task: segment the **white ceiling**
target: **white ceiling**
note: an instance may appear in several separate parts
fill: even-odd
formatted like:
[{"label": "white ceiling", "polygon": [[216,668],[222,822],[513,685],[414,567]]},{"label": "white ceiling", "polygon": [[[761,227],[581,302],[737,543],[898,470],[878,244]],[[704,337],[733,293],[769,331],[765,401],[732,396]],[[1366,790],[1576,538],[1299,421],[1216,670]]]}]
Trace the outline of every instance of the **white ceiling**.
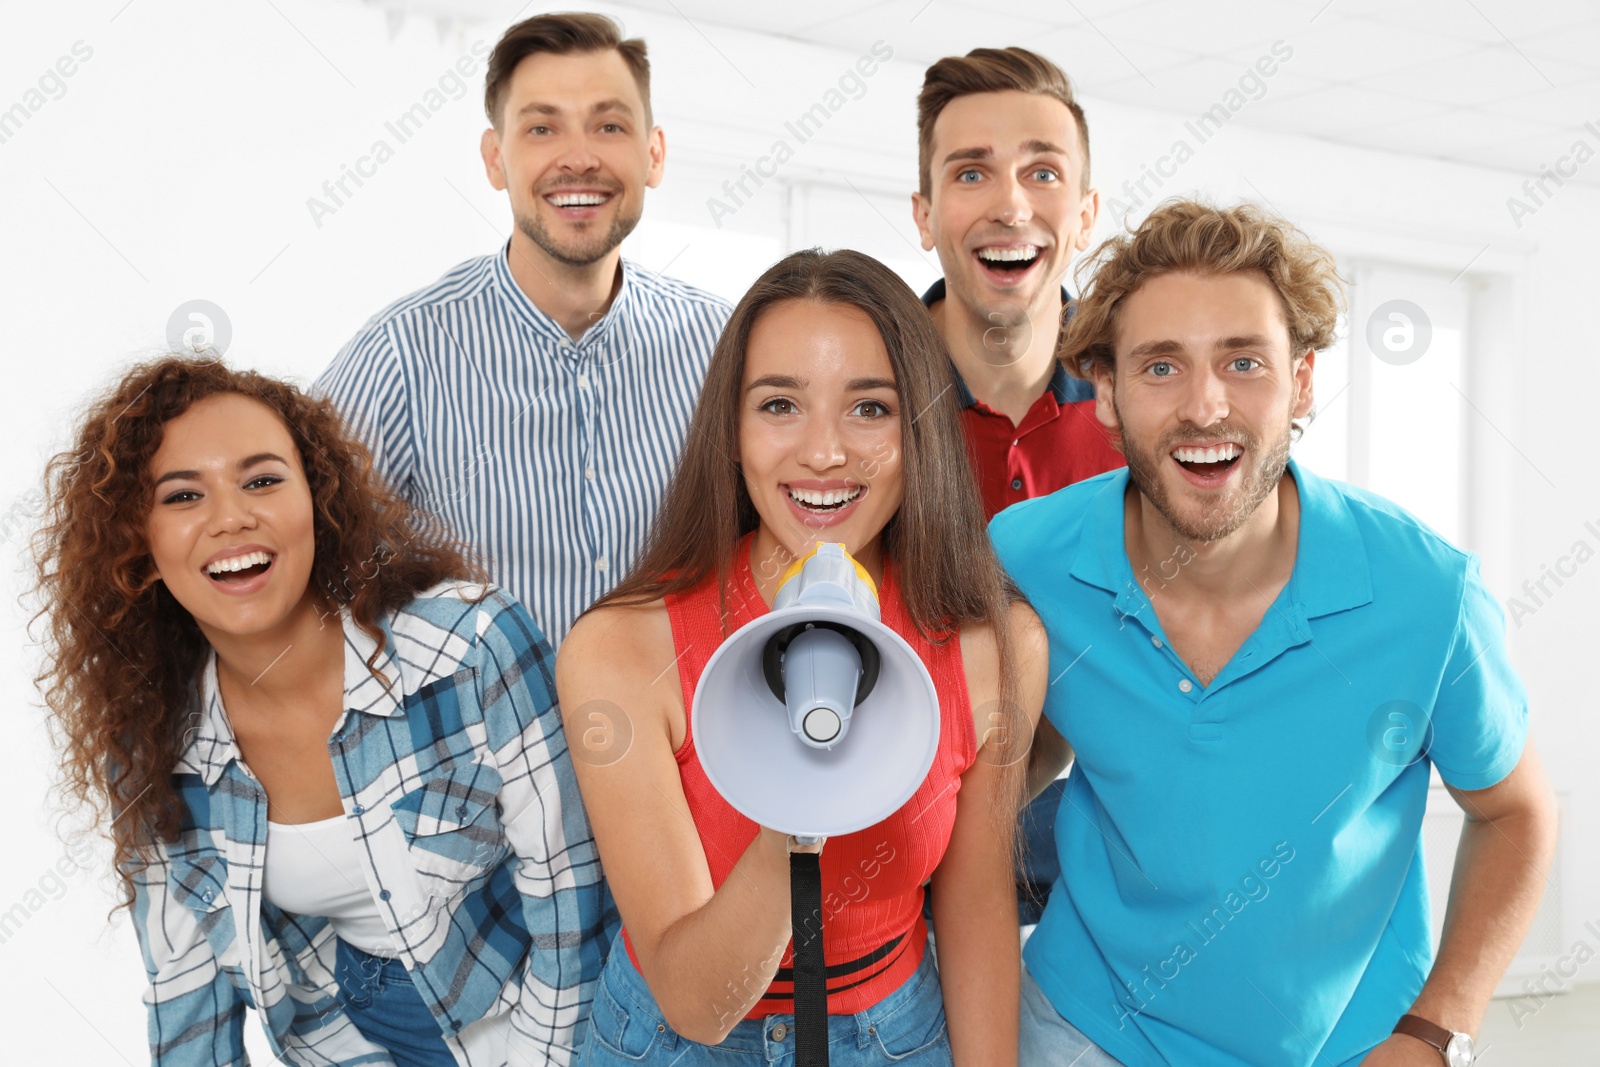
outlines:
[{"label": "white ceiling", "polygon": [[[1600,147],[1600,0],[1158,0],[1054,0],[1023,5],[1011,0],[808,0],[803,4],[722,0],[625,0],[628,6],[683,18],[703,33],[727,26],[856,51],[881,38],[893,40],[896,58],[925,63],[981,45],[1021,44],[1051,57],[1087,96],[1193,117],[1210,105],[1280,38],[1294,53],[1273,76],[1265,96],[1243,108],[1235,123],[1348,144],[1503,169],[1531,177],[1569,152],[1577,138]],[[472,17],[489,15],[488,0],[368,0],[393,11]],[[1600,187],[1599,160],[1579,171],[1574,181]]]}]

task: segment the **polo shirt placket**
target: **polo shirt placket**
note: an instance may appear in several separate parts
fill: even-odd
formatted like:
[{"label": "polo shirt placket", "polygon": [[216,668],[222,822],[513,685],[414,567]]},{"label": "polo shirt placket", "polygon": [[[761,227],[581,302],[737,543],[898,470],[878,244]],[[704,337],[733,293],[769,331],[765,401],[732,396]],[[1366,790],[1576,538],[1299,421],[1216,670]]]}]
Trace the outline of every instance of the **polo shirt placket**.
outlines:
[{"label": "polo shirt placket", "polygon": [[[1018,423],[975,397],[952,363],[962,422],[986,517],[990,518],[1008,506],[1056,491],[1062,487],[1124,465],[1124,458],[1111,446],[1109,436],[1090,411],[1095,392],[1091,383],[1071,376],[1058,361],[1047,386]],[[946,283],[941,278],[921,297],[926,307],[947,299]],[[1061,294],[1064,306],[1070,307],[1070,296],[1063,287]]]},{"label": "polo shirt placket", "polygon": [[[1208,685],[1201,682],[1189,666],[1174,652],[1156,614],[1151,598],[1129,577],[1113,600],[1113,610],[1122,626],[1134,625],[1144,632],[1154,657],[1146,676],[1171,678],[1170,693],[1188,705],[1190,740],[1215,741],[1223,739],[1231,697],[1228,687],[1268,665],[1289,650],[1312,642],[1309,618],[1295,595],[1292,579],[1282,590],[1257,627]],[[1098,585],[1089,575],[1075,571],[1073,575]]]}]

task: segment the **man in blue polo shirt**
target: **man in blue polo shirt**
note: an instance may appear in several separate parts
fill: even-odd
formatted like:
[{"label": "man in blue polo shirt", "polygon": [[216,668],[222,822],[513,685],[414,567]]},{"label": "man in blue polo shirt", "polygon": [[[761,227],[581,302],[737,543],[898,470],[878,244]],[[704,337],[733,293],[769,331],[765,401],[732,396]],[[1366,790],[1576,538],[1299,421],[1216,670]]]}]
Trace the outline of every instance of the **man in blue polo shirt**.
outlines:
[{"label": "man in blue polo shirt", "polygon": [[[1048,628],[1052,681],[1031,777],[1039,783],[1076,755],[1056,827],[1063,873],[1025,953],[1021,1063],[1039,1065],[1408,1065],[1469,1064],[1473,1031],[1537,909],[1554,847],[1554,801],[1527,731],[1526,696],[1507,659],[1501,612],[1479,578],[1477,562],[1384,499],[1317,477],[1288,458],[1295,422],[1312,412],[1314,355],[1332,342],[1339,301],[1333,259],[1286,223],[1250,207],[1219,209],[1177,200],[1100,249],[1094,283],[1063,335],[1063,362],[1094,380],[1098,418],[1119,436],[1129,467],[1007,509],[990,526],[998,552]],[[1431,765],[1467,814],[1442,944],[1433,961],[1420,835]]]}]

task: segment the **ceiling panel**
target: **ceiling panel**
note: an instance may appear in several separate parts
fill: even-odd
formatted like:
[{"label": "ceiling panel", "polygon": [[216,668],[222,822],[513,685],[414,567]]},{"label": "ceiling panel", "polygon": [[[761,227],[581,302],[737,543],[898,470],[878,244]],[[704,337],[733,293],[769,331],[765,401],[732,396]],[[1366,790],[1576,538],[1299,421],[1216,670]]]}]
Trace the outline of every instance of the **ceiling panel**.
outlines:
[{"label": "ceiling panel", "polygon": [[1151,43],[1209,54],[1221,55],[1239,47],[1241,41],[1270,43],[1274,39],[1292,37],[1306,30],[1312,17],[1306,10],[1271,0],[1231,0],[1224,4],[1197,4],[1187,0],[1161,0],[1157,4],[1101,15],[1093,21],[1096,28],[1120,44]]},{"label": "ceiling panel", "polygon": [[1545,57],[1593,66],[1600,55],[1600,16],[1592,20],[1516,40],[1518,46],[1537,62]]},{"label": "ceiling panel", "polygon": [[1550,122],[1571,127],[1577,127],[1588,121],[1600,119],[1600,79],[1560,90],[1545,88],[1529,94],[1493,98],[1478,105],[1478,109],[1490,113]]},{"label": "ceiling panel", "polygon": [[1440,106],[1429,101],[1412,100],[1378,92],[1356,85],[1323,83],[1312,91],[1295,95],[1274,94],[1252,105],[1240,121],[1261,128],[1304,135],[1336,136],[1345,141],[1358,141],[1362,130],[1396,121],[1419,118],[1440,112]]},{"label": "ceiling panel", "polygon": [[[1354,82],[1429,62],[1454,60],[1483,46],[1460,39],[1413,28],[1388,25],[1342,12],[1338,3],[1326,15],[1284,39],[1294,54],[1283,66],[1301,73],[1341,82]],[[1232,57],[1251,58],[1254,51],[1241,45],[1227,51]]]},{"label": "ceiling panel", "polygon": [[[1240,77],[1255,70],[1236,61],[1205,58],[1157,74],[1149,81],[1136,77],[1122,79],[1105,87],[1099,94],[1116,101],[1193,117],[1220,103],[1229,92],[1240,92]],[[1251,108],[1271,102],[1277,96],[1303,95],[1322,88],[1324,84],[1280,70],[1269,79],[1257,79],[1263,88],[1252,93],[1248,84],[1242,94],[1249,102],[1237,112],[1243,124]]]},{"label": "ceiling panel", "polygon": [[[1528,173],[1566,149],[1585,121],[1600,119],[1600,8],[1594,0],[1212,0],[1060,0],[1023,6],[1012,0],[809,0],[804,4],[753,4],[745,0],[626,0],[627,6],[684,18],[713,41],[735,29],[778,35],[854,52],[882,38],[902,60],[925,63],[981,45],[1024,44],[1052,58],[1094,97],[1190,117],[1212,105],[1276,39],[1295,50],[1270,81],[1267,94],[1237,113],[1239,125]],[[366,0],[392,12],[503,21],[506,0]],[[1599,185],[1586,171],[1578,181]]]},{"label": "ceiling panel", "polygon": [[1594,80],[1596,72],[1593,68],[1551,59],[1533,60],[1509,47],[1499,45],[1485,47],[1456,58],[1440,60],[1364,79],[1364,84],[1379,91],[1434,101],[1447,106],[1474,105],[1498,98],[1512,97],[1551,88],[1571,86]]},{"label": "ceiling panel", "polygon": [[[1554,125],[1493,116],[1467,109],[1450,109],[1436,114],[1372,127],[1362,133],[1361,142],[1377,147],[1419,155],[1445,158],[1471,150],[1521,141],[1531,137],[1556,137],[1562,131]],[[1522,170],[1515,160],[1508,159],[1506,164]]]}]

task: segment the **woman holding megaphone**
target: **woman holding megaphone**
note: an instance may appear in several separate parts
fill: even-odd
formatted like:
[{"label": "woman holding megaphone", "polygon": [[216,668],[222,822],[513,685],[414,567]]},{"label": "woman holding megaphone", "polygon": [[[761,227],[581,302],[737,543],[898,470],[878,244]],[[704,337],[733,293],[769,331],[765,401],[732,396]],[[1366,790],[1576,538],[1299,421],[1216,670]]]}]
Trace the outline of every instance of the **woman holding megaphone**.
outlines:
[{"label": "woman holding megaphone", "polygon": [[[891,270],[862,253],[805,251],[788,256],[766,272],[740,302],[717,345],[678,469],[640,559],[626,579],[573,627],[558,658],[557,681],[579,783],[624,926],[602,975],[581,1063],[763,1064],[777,1056],[809,1053],[795,1044],[796,998],[808,971],[792,957],[801,923],[791,905],[791,852],[820,852],[820,934],[826,966],[825,1060],[834,1066],[862,1064],[1015,1065],[1020,967],[1013,876],[1014,829],[1028,739],[1042,703],[1046,655],[1043,629],[1007,579],[990,548],[961,430],[949,358],[923,306]],[[843,545],[877,595],[882,623],[915,652],[938,703],[931,764],[899,808],[867,828],[813,843],[746,817],[719,793],[696,742],[697,688],[720,645],[770,612],[781,582],[824,545]],[[929,949],[922,884],[931,879],[937,962]],[[774,790],[782,788],[776,756],[752,750],[752,765],[774,760]],[[754,704],[737,715],[784,714]]]}]

